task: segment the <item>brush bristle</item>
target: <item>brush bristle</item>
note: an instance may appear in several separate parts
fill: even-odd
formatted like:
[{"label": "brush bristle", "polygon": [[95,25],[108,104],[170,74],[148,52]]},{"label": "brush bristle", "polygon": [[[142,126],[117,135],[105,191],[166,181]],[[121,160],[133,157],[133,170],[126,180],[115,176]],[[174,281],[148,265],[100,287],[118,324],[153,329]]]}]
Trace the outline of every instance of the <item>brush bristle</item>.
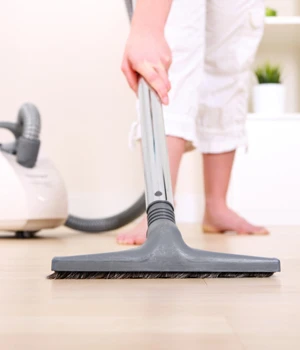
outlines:
[{"label": "brush bristle", "polygon": [[79,272],[57,271],[47,277],[49,279],[159,279],[175,279],[198,278],[202,279],[207,278],[263,278],[272,276],[274,274],[271,272],[253,272],[249,273],[245,272],[146,272],[102,272]]}]

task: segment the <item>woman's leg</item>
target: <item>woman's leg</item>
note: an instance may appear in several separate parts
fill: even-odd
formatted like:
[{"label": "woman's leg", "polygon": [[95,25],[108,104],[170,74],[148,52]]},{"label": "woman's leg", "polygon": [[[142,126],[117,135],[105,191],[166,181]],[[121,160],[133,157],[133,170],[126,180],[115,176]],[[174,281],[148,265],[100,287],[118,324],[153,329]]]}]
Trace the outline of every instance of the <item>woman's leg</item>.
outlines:
[{"label": "woman's leg", "polygon": [[[202,79],[203,69],[205,38],[205,18],[206,0],[177,0],[173,2],[171,10],[166,26],[165,34],[168,43],[171,49],[173,58],[169,73],[172,88],[169,94],[170,101],[169,105],[163,107],[165,127],[167,138],[171,174],[172,180],[173,190],[175,190],[176,181],[181,158],[186,146],[190,146],[187,141],[193,141],[195,134],[195,121],[198,111],[198,102],[199,90]],[[140,224],[129,231],[120,233],[117,238],[118,242],[124,244],[142,244],[146,238],[147,223],[145,216]],[[140,138],[140,129],[138,126],[137,130],[136,139]]]},{"label": "woman's leg", "polygon": [[235,150],[230,152],[215,154],[204,154],[203,157],[204,177],[205,197],[205,214],[203,220],[203,231],[207,233],[234,231],[243,234],[267,234],[268,232],[265,228],[253,225],[242,218],[228,207],[226,199],[229,182],[235,154]]},{"label": "woman's leg", "polygon": [[206,208],[203,223],[204,231],[211,232],[236,231],[240,233],[256,233],[263,234],[268,232],[264,228],[255,226],[240,217],[227,206],[226,198],[235,152],[238,147],[247,145],[245,126],[248,103],[248,87],[252,64],[263,33],[264,15],[264,5],[263,0],[229,0],[225,1],[211,0],[207,2],[206,49],[203,86],[200,96],[200,117],[197,121],[198,148],[203,154],[204,175],[206,203]]}]

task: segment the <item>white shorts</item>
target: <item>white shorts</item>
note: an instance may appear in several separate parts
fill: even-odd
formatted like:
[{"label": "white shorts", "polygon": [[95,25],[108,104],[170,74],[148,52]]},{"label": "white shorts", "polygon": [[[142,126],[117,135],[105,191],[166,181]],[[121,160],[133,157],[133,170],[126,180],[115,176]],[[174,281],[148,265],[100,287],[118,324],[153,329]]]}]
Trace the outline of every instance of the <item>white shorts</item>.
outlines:
[{"label": "white shorts", "polygon": [[[163,107],[166,133],[167,135],[179,137],[188,141],[187,148],[196,148],[203,153],[220,153],[230,151],[242,146],[247,146],[247,140],[245,126],[248,107],[248,90],[250,74],[257,49],[263,35],[264,21],[264,0],[174,0],[166,26],[165,34],[173,55],[173,61],[169,73],[172,88],[169,94],[171,104]],[[132,127],[131,140],[140,140],[140,127],[138,122]]]}]

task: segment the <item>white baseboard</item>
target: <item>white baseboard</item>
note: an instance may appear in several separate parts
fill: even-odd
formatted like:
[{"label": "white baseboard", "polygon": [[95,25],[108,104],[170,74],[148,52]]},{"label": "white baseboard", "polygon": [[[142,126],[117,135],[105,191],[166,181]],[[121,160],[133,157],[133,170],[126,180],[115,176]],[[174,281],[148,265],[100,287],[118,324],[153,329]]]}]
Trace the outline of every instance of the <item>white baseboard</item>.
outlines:
[{"label": "white baseboard", "polygon": [[204,202],[203,197],[199,194],[181,193],[176,195],[176,221],[183,223],[200,223],[202,220],[204,209]]},{"label": "white baseboard", "polygon": [[[123,194],[120,196],[116,194],[106,194],[83,192],[77,193],[69,193],[69,209],[70,213],[84,217],[102,217],[115,214],[126,208],[133,203],[136,198],[129,193],[127,197]],[[193,223],[197,222],[201,222],[203,211],[203,199],[201,195],[186,193],[188,194],[178,194],[176,197],[176,218],[177,222]],[[131,202],[129,198],[133,198]]]},{"label": "white baseboard", "polygon": [[[273,198],[268,198],[264,200],[265,207],[257,210],[250,208],[239,206],[237,202],[236,203],[229,193],[229,202],[230,206],[249,221],[259,225],[274,226],[296,226],[300,225],[300,219],[299,210],[286,208],[282,210],[279,210],[272,205]],[[177,222],[186,223],[198,223],[202,221],[204,206],[204,199],[202,195],[198,194],[179,194],[176,198],[177,207],[176,208],[176,218]]]},{"label": "white baseboard", "polygon": [[[69,196],[70,213],[90,218],[95,217],[102,217],[115,214],[128,207],[131,203],[126,197],[121,198],[117,195],[109,196],[97,193],[71,193]],[[264,207],[257,210],[240,205],[232,199],[229,204],[244,217],[256,224],[271,226],[277,225],[280,226],[295,226],[300,225],[300,219],[299,210],[286,208],[282,210],[278,210],[278,208],[272,208],[272,197],[269,204],[264,199]],[[201,223],[204,209],[204,202],[202,194],[179,193],[176,197],[176,221],[179,223]]]}]

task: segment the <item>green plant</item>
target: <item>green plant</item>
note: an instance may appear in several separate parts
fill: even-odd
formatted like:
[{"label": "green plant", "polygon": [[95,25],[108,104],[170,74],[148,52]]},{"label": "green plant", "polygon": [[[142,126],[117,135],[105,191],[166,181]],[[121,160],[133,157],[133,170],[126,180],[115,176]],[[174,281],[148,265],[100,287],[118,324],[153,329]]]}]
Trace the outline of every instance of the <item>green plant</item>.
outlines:
[{"label": "green plant", "polygon": [[255,71],[256,76],[258,80],[259,84],[272,84],[270,83],[277,84],[281,84],[281,70],[280,66],[273,66],[268,62],[262,66],[257,68]]},{"label": "green plant", "polygon": [[265,15],[268,17],[272,17],[277,16],[277,11],[274,9],[267,7],[265,11]]}]

